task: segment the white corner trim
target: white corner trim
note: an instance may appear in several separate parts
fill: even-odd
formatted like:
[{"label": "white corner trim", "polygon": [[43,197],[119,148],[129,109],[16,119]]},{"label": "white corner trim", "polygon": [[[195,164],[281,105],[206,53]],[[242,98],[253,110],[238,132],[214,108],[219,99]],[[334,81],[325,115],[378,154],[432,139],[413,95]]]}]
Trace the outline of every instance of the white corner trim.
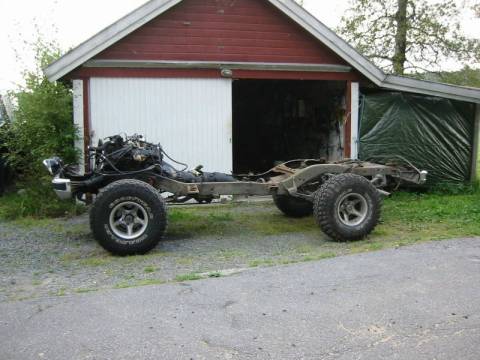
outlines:
[{"label": "white corner trim", "polygon": [[[85,155],[84,152],[84,113],[83,83],[83,80],[73,80],[73,110],[74,124],[78,130],[78,134],[79,138],[75,142],[75,147],[78,151],[80,155],[79,158],[79,164],[84,164]],[[82,173],[84,172],[85,168],[84,166],[80,166],[79,168]]]},{"label": "white corner trim", "polygon": [[357,160],[359,155],[359,104],[360,88],[358,82],[352,82],[351,85],[351,159]]}]

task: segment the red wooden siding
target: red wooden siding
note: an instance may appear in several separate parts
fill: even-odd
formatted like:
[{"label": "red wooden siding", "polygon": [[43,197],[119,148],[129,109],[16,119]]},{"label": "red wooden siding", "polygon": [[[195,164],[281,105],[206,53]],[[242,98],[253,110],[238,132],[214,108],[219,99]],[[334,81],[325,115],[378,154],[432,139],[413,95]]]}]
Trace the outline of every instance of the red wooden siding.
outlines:
[{"label": "red wooden siding", "polygon": [[272,5],[263,0],[185,0],[110,47],[95,57],[97,59],[136,60],[220,61],[243,62],[306,63],[347,65],[344,61]]}]

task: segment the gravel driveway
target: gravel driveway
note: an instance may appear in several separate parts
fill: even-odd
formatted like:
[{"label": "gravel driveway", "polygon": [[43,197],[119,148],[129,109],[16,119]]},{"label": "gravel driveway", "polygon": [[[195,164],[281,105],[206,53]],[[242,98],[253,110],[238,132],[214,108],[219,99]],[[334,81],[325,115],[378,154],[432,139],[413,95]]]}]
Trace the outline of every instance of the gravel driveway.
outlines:
[{"label": "gravel driveway", "polygon": [[[45,220],[25,220],[14,222],[0,222],[0,302],[91,292],[104,289],[121,288],[197,279],[207,277],[218,277],[254,267],[280,265],[323,259],[349,254],[404,246],[434,238],[436,230],[439,239],[445,238],[443,225],[423,224],[411,226],[407,223],[398,222],[394,215],[385,214],[386,221],[380,224],[372,235],[366,240],[352,243],[338,243],[328,240],[319,229],[312,217],[293,219],[283,216],[270,200],[213,205],[169,207],[169,227],[164,240],[149,255],[119,258],[111,256],[96,244],[90,232],[87,215],[69,219]],[[426,234],[420,236],[421,229],[426,229]]]},{"label": "gravel driveway", "polygon": [[[48,296],[56,296],[100,290],[161,283],[198,277],[199,273],[212,277],[222,276],[222,271],[268,265],[281,264],[331,257],[349,251],[348,246],[327,241],[311,219],[293,220],[284,218],[271,202],[231,206],[213,205],[202,208],[200,218],[191,218],[190,210],[181,209],[174,211],[167,236],[150,255],[121,258],[112,257],[97,245],[90,232],[87,215],[67,220],[63,219],[46,221],[0,222],[0,302],[19,300]],[[245,223],[250,224],[250,228],[241,226]]]}]

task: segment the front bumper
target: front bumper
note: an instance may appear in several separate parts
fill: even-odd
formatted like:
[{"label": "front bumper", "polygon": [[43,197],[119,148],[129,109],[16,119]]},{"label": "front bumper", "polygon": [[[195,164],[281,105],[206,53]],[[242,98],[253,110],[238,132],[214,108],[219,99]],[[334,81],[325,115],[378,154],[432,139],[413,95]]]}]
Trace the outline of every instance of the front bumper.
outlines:
[{"label": "front bumper", "polygon": [[64,200],[68,200],[72,198],[72,193],[71,180],[67,179],[59,178],[55,178],[52,182],[53,187],[55,192],[60,199]]}]

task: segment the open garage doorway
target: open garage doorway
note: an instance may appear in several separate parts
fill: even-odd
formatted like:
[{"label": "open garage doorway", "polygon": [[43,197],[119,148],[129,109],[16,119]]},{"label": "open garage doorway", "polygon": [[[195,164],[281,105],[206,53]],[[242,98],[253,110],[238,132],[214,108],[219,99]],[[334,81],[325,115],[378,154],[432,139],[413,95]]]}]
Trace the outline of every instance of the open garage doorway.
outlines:
[{"label": "open garage doorway", "polygon": [[235,80],[233,84],[233,165],[235,174],[266,171],[281,162],[300,158],[323,159],[330,161],[343,159],[344,147],[343,126],[346,114],[345,96],[346,90],[346,82],[338,81],[261,80]]}]

